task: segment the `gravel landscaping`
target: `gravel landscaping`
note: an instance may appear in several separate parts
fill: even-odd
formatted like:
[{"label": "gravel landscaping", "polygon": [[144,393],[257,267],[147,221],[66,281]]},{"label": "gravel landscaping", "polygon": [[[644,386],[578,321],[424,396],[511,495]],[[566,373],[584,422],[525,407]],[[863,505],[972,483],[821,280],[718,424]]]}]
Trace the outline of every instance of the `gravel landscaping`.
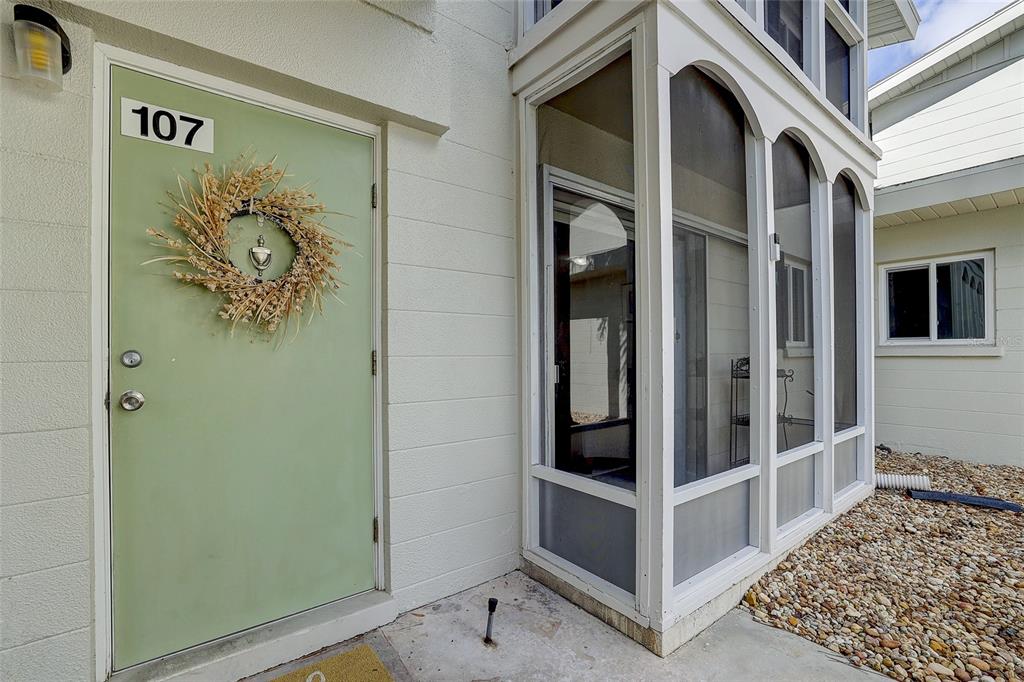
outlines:
[{"label": "gravel landscaping", "polygon": [[[848,657],[855,665],[866,666],[894,678],[943,682],[951,679],[994,681],[1024,680],[1024,514],[910,499],[904,492],[879,490],[790,554],[774,571],[759,579],[742,601],[759,621],[791,631]],[[875,458],[878,472],[928,474],[932,489],[996,497],[1024,504],[1024,468],[971,464],[945,458],[878,451]]]}]

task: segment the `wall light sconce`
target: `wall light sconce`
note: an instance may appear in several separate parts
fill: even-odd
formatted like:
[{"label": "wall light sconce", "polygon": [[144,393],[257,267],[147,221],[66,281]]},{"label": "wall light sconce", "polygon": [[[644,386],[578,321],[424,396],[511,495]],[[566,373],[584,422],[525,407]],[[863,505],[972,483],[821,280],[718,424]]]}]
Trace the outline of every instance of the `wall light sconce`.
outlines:
[{"label": "wall light sconce", "polygon": [[56,92],[63,89],[63,75],[69,72],[71,64],[70,40],[54,16],[43,10],[29,5],[17,4],[14,8],[14,18],[13,27],[19,77],[31,82],[44,89]]}]

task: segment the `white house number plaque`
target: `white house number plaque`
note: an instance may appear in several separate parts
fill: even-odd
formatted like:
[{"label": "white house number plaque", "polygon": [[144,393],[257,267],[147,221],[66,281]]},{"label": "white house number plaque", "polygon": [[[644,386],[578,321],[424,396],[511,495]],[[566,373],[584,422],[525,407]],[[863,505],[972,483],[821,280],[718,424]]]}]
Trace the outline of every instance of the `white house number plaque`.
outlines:
[{"label": "white house number plaque", "polygon": [[121,135],[208,153],[214,152],[214,119],[207,118],[122,97],[120,109],[121,119]]}]

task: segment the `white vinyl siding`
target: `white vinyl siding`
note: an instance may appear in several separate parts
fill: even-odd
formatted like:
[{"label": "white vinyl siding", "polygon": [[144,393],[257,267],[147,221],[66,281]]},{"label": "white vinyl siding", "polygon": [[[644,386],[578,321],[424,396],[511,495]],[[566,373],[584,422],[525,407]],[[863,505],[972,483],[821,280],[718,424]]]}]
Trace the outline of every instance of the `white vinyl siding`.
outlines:
[{"label": "white vinyl siding", "polygon": [[[878,187],[886,187],[1024,155],[1024,60],[1019,56],[985,69],[943,79],[942,74],[908,94],[875,110],[872,115],[875,126],[874,140],[884,151],[879,167]],[[901,114],[907,116],[890,125],[886,121]]]}]

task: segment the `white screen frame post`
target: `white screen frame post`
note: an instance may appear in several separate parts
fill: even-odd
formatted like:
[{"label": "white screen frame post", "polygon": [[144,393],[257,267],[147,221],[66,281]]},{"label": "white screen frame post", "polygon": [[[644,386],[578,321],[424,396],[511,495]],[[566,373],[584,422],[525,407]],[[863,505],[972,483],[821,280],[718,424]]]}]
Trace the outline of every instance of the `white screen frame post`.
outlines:
[{"label": "white screen frame post", "polygon": [[817,364],[821,364],[816,377],[816,429],[818,438],[823,444],[822,462],[819,485],[815,486],[820,492],[822,510],[831,514],[834,509],[834,327],[833,300],[834,293],[833,268],[833,226],[832,183],[823,178],[812,184],[812,195],[818,211],[812,211],[812,241],[817,263],[815,270],[820,274],[815,277],[817,302],[814,313],[821,316],[815,326]]},{"label": "white screen frame post", "polygon": [[[629,52],[633,60],[634,165],[638,172],[634,190],[641,180],[648,151],[643,148],[646,100],[639,95],[637,72],[642,73],[646,50],[642,13],[627,19],[596,42],[573,50],[552,75],[539,80],[518,94],[520,158],[521,222],[522,227],[520,275],[521,324],[520,333],[523,392],[523,450],[523,550],[524,558],[644,627],[649,626],[649,552],[646,548],[650,534],[647,512],[650,462],[651,378],[647,372],[649,348],[637,333],[637,396],[635,417],[637,426],[637,493],[605,490],[607,486],[546,467],[542,460],[545,428],[537,428],[547,422],[541,397],[545,392],[545,343],[539,328],[539,318],[545,307],[540,284],[541,220],[546,220],[544,179],[538,179],[537,132],[537,108],[547,100],[581,82],[620,55]],[[567,485],[636,509],[636,592],[632,595],[539,547],[539,480],[554,480],[558,484]],[[647,262],[642,256],[648,233],[645,211],[635,209],[635,236],[637,244],[636,303],[636,329],[646,329],[650,323],[646,299],[649,295]],[[606,190],[576,175],[577,185],[590,193]],[[559,172],[561,184],[572,179],[571,174]]]}]

